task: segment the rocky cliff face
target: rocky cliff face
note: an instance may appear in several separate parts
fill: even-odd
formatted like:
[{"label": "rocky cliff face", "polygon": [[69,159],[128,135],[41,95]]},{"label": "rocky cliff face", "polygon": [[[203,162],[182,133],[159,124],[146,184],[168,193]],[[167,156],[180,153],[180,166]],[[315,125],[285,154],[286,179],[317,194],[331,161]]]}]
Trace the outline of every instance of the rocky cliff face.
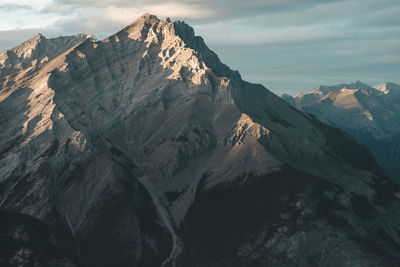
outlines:
[{"label": "rocky cliff face", "polygon": [[39,33],[22,44],[10,50],[0,53],[0,76],[5,76],[28,68],[33,66],[37,66],[54,58],[86,39],[90,38],[94,40],[93,36],[82,34],[71,36],[61,37],[48,39]]},{"label": "rocky cliff face", "polygon": [[159,20],[154,16],[146,14],[124,29],[100,42],[88,39],[51,60],[4,77],[0,93],[0,208],[33,216],[45,222],[60,236],[70,236],[71,241],[60,245],[59,237],[55,243],[72,262],[82,266],[296,266],[362,266],[369,265],[392,266],[400,261],[399,246],[400,242],[398,186],[391,184],[369,151],[346,134],[298,111],[262,86],[244,82],[238,73],[225,66],[186,23]]},{"label": "rocky cliff face", "polygon": [[321,121],[349,132],[352,136],[362,143],[366,144],[376,156],[379,163],[395,180],[400,181],[400,92],[400,86],[393,83],[385,83],[372,87],[359,81],[351,84],[342,84],[334,86],[321,86],[306,94],[299,94],[293,97],[284,94],[283,99],[302,111],[314,114]]}]

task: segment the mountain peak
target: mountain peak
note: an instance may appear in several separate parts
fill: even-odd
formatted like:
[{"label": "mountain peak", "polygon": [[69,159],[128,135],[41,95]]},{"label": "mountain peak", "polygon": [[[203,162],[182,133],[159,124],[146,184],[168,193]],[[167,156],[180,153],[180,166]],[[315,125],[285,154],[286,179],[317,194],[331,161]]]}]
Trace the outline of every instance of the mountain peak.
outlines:
[{"label": "mountain peak", "polygon": [[384,83],[383,83],[373,86],[373,87],[379,91],[380,91],[386,94],[388,93],[387,87],[388,87],[386,82]]},{"label": "mountain peak", "polygon": [[33,38],[27,39],[29,40],[24,43],[35,40],[39,40],[46,39],[46,38],[43,34],[39,33],[37,33],[37,34],[32,37]]},{"label": "mountain peak", "polygon": [[145,20],[156,19],[158,20],[157,16],[153,15],[149,13],[146,13],[144,14],[137,19],[140,19]]},{"label": "mountain peak", "polygon": [[400,85],[396,84],[392,82],[386,82],[379,84],[372,87],[374,88],[386,94],[387,94],[392,91],[400,91]]},{"label": "mountain peak", "polygon": [[321,85],[317,87],[308,93],[305,94],[315,94],[324,96],[325,95],[331,92],[339,92],[343,89],[350,89],[354,90],[355,89],[366,90],[370,90],[373,88],[372,87],[358,80],[358,81],[353,82],[346,84],[339,84],[331,86]]},{"label": "mountain peak", "polygon": [[173,22],[168,18],[165,20],[160,20],[157,16],[147,13],[145,13],[137,19],[132,23],[123,29],[122,31],[127,32],[131,38],[136,39],[146,39],[150,33],[151,36],[158,35],[163,35],[176,36],[180,37],[183,41],[191,43],[195,36],[193,28],[191,27],[182,20],[177,21]]},{"label": "mountain peak", "polygon": [[45,36],[40,33],[38,33],[26,41],[14,48],[13,50],[20,50],[28,47],[31,48],[34,46],[35,46],[40,42],[47,39]]},{"label": "mountain peak", "polygon": [[114,36],[118,35],[119,39],[121,33],[128,33],[128,37],[132,39],[139,40],[143,40],[148,39],[148,37],[159,35],[162,32],[157,32],[157,28],[160,28],[164,26],[169,23],[167,21],[163,21],[159,19],[154,15],[148,14],[150,13],[145,13],[119,32],[113,35]]},{"label": "mountain peak", "polygon": [[153,24],[161,21],[158,17],[149,13],[145,13],[139,17],[126,27],[126,28],[130,28],[137,25],[149,24]]},{"label": "mountain peak", "polygon": [[356,81],[344,86],[345,87],[348,89],[369,89],[372,87],[370,86],[369,85],[362,82],[358,80],[359,81]]},{"label": "mountain peak", "polygon": [[[155,46],[166,56],[162,56],[164,59],[174,65],[175,71],[179,71],[179,66],[184,65],[191,65],[190,69],[203,69],[206,65],[206,69],[210,69],[217,75],[226,77],[241,76],[236,72],[232,72],[227,66],[222,63],[216,54],[207,47],[202,37],[196,36],[193,28],[182,20],[172,22],[168,19],[164,20],[160,20],[156,16],[146,13],[137,19],[119,32],[105,39],[118,42],[122,39],[129,38],[124,41],[129,39],[141,42],[145,42],[147,47],[156,50]],[[188,61],[184,63],[179,61],[173,62],[173,54],[181,54],[180,60]]]},{"label": "mountain peak", "polygon": [[48,39],[40,33],[38,33],[26,41],[19,45],[0,54],[0,76],[5,76],[28,68],[32,66],[36,66],[48,61],[84,40],[89,38],[95,40],[94,36],[83,34],[53,38]]}]

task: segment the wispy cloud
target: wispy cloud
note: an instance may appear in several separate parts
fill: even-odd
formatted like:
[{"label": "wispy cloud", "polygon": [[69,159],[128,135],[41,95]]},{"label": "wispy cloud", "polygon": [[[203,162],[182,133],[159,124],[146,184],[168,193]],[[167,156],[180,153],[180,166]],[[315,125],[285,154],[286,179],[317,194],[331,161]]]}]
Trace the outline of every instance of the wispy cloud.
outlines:
[{"label": "wispy cloud", "polygon": [[26,10],[30,10],[33,8],[29,5],[23,5],[11,3],[7,3],[9,4],[0,4],[0,10],[2,11],[11,12],[17,10],[22,10],[20,9]]},{"label": "wispy cloud", "polygon": [[41,13],[46,14],[52,13],[60,15],[70,15],[76,12],[76,8],[70,5],[63,5],[52,4],[45,6],[41,11]]}]

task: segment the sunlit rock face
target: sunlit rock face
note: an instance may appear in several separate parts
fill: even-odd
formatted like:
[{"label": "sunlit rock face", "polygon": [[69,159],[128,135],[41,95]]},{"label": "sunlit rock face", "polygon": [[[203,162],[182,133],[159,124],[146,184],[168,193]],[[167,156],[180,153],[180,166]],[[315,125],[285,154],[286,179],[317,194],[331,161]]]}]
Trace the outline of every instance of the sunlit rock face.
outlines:
[{"label": "sunlit rock face", "polygon": [[376,156],[378,162],[395,180],[400,181],[400,86],[393,83],[384,83],[371,87],[369,85],[359,82],[348,84],[342,84],[334,86],[321,86],[308,93],[295,95],[296,96],[283,95],[282,98],[303,112],[314,114],[320,120],[335,127],[341,128],[349,133],[360,142],[366,144]]},{"label": "sunlit rock face", "polygon": [[90,38],[94,40],[93,36],[82,34],[78,34],[73,36],[69,36],[47,39],[46,37],[39,33],[22,44],[12,49],[4,51],[0,54],[0,76],[5,76],[28,68],[33,66],[37,66],[41,64],[49,61],[69,49],[86,39]]},{"label": "sunlit rock face", "polygon": [[0,98],[0,208],[34,216],[47,224],[55,235],[54,242],[69,260],[82,266],[358,266],[370,265],[390,266],[400,259],[398,249],[400,238],[398,230],[400,206],[396,195],[400,188],[390,182],[369,151],[346,134],[298,111],[262,86],[244,82],[238,73],[224,65],[186,23],[160,20],[154,16],[146,14],[122,30],[100,42],[89,38],[61,53],[51,60],[2,76]]}]

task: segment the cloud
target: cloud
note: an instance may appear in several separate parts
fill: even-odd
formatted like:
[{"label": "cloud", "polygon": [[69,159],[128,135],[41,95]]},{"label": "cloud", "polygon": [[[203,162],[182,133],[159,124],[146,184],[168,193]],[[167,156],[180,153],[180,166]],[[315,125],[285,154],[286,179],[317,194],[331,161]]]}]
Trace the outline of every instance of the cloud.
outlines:
[{"label": "cloud", "polygon": [[319,0],[247,0],[249,1],[235,0],[181,0],[166,1],[158,0],[70,0],[55,0],[53,5],[60,6],[73,6],[86,9],[94,8],[98,9],[103,8],[115,7],[121,9],[138,8],[162,16],[197,19],[221,19],[226,18],[256,16],[262,14],[270,14],[290,10],[299,10],[322,4],[336,2],[345,0],[327,0],[323,1]]},{"label": "cloud", "polygon": [[33,8],[29,5],[24,5],[14,4],[8,3],[10,4],[1,4],[0,6],[0,10],[3,11],[10,12],[18,10],[30,10]]},{"label": "cloud", "polygon": [[398,54],[394,55],[386,55],[369,60],[373,63],[383,63],[385,65],[390,64],[394,64],[399,65],[400,63],[400,55]]},{"label": "cloud", "polygon": [[59,5],[51,4],[49,5],[48,5],[41,10],[41,13],[46,14],[52,13],[62,15],[69,15],[75,13],[76,9],[72,6],[68,5]]}]

